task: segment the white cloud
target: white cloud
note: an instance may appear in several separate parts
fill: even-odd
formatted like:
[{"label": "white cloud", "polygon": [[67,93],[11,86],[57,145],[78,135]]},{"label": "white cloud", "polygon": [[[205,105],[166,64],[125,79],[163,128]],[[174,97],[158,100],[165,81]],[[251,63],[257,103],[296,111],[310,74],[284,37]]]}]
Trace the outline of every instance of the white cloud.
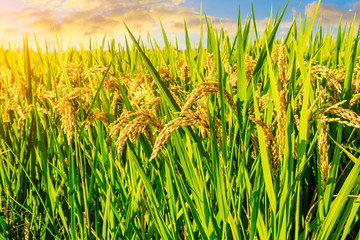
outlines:
[{"label": "white cloud", "polygon": [[[355,16],[357,16],[356,22],[358,23],[359,21],[358,17],[360,16],[360,2],[356,2],[356,3],[351,4],[349,9],[345,10],[341,9],[337,5],[333,4],[325,4],[321,3],[318,10],[316,17],[317,19],[321,20],[322,25],[325,27],[335,26],[336,28],[339,24],[339,23],[341,19],[342,24],[347,24],[351,23],[354,19]],[[315,11],[317,3],[316,1],[309,3],[305,8],[305,13],[309,19],[312,17]]]},{"label": "white cloud", "polygon": [[[0,19],[6,19],[6,24],[0,25],[0,45],[12,42],[18,45],[22,46],[22,38],[24,33],[35,34],[39,42],[55,42],[56,35],[61,35],[65,43],[71,39],[72,43],[77,44],[81,42],[88,42],[89,36],[94,40],[101,40],[105,35],[109,38],[122,38],[126,32],[124,22],[136,36],[140,34],[145,37],[148,32],[162,43],[162,38],[159,21],[160,19],[166,31],[172,42],[175,42],[175,35],[182,37],[184,34],[184,20],[186,20],[189,33],[192,37],[200,34],[200,17],[198,12],[193,8],[186,6],[185,0],[127,0],[123,1],[113,0],[79,0],[75,1],[71,0],[23,0],[28,7],[15,12],[11,12],[0,15]],[[229,33],[234,35],[237,29],[236,21],[232,19],[213,17],[209,16],[209,18],[219,30],[221,24]]]}]

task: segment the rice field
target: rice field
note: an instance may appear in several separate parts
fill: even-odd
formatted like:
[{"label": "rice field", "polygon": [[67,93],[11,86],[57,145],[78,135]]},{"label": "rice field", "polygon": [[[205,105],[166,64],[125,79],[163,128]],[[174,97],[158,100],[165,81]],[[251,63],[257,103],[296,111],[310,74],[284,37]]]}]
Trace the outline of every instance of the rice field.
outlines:
[{"label": "rice field", "polygon": [[90,50],[83,47],[62,49],[60,41],[57,49],[43,48],[31,49],[25,36],[22,51],[0,49],[0,205],[0,239],[359,239],[360,143],[360,74],[359,33],[354,22],[345,28],[340,25],[337,33],[329,33],[319,25],[314,27],[315,16],[294,22],[285,36],[278,38],[277,31],[285,10],[271,17],[265,30],[257,32],[253,13],[243,23],[239,14],[238,30],[234,39],[223,29],[216,29],[205,16],[206,29],[201,28],[199,45],[193,47],[185,24],[186,48],[182,50],[170,43],[163,28],[164,48],[153,40],[148,45],[129,31],[125,46],[116,44],[114,40],[100,44],[89,43]]}]

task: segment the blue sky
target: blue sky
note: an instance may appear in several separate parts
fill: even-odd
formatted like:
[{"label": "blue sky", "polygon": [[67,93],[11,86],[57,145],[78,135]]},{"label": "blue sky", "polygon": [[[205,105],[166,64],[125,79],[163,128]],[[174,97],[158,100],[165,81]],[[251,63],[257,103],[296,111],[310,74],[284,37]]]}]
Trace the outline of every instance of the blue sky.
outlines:
[{"label": "blue sky", "polygon": [[[240,5],[242,16],[244,17],[251,12],[251,1],[246,1],[226,0],[222,1],[210,0],[203,0],[203,10],[209,15],[221,17],[237,18],[238,14],[238,8]],[[268,1],[266,0],[253,0],[254,8],[256,17],[260,19],[264,18],[270,15],[271,6],[275,12],[278,9],[282,10],[285,5],[287,1],[283,0]],[[287,9],[287,13],[285,19],[291,20],[293,15],[293,9],[303,14],[307,5],[315,1],[307,0],[290,0]],[[359,1],[352,1],[326,0],[321,1],[321,5],[334,8],[334,10],[342,10],[347,11],[353,9],[353,5]],[[201,1],[199,0],[192,1],[188,1],[189,6],[199,9]]]},{"label": "blue sky", "polygon": [[[30,42],[34,41],[34,33],[41,44],[46,41],[51,45],[55,43],[56,36],[61,35],[65,43],[71,42],[72,46],[82,43],[87,43],[90,36],[95,41],[99,41],[106,35],[109,39],[114,38],[121,42],[125,34],[124,21],[136,35],[140,34],[145,38],[148,32],[161,44],[160,18],[172,43],[176,36],[181,46],[184,32],[183,19],[187,22],[192,41],[197,42],[200,25],[199,16],[201,0],[0,0],[0,45],[6,45],[10,42],[14,45],[21,46],[23,34],[28,33],[30,37]],[[243,20],[251,11],[251,1],[221,0],[202,0],[203,12],[218,26],[222,25],[231,34],[235,34],[239,4],[241,8],[241,15]],[[360,1],[353,1],[323,0],[317,15],[322,21],[324,27],[336,27],[341,17],[343,24],[351,21],[356,13],[360,18]],[[317,1],[301,0],[297,1],[291,0],[279,31],[285,32],[293,19],[294,15],[313,15]],[[274,12],[282,10],[287,1],[282,0],[268,1],[264,0],[253,0],[256,19],[259,31],[265,27],[272,7]]]}]

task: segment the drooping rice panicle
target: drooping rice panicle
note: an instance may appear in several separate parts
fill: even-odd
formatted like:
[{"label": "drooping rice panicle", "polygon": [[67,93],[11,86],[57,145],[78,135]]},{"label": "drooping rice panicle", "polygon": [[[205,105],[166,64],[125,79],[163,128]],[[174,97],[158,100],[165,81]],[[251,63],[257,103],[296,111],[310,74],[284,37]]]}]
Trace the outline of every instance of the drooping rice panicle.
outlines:
[{"label": "drooping rice panicle", "polygon": [[260,127],[262,130],[264,134],[265,139],[267,148],[269,155],[269,160],[272,172],[272,176],[275,178],[279,177],[278,176],[279,168],[279,155],[278,148],[276,142],[276,140],[270,128],[262,121],[258,119],[256,119],[252,116],[250,116],[250,120]]},{"label": "drooping rice panicle", "polygon": [[181,112],[181,116],[177,118],[174,119],[168,123],[164,125],[164,126],[156,140],[153,148],[153,152],[151,156],[150,161],[154,159],[158,154],[158,153],[161,149],[166,143],[172,132],[181,127],[192,126],[198,125],[208,131],[209,131],[209,124],[207,118],[208,118],[207,114],[203,111],[193,111],[187,110]]}]

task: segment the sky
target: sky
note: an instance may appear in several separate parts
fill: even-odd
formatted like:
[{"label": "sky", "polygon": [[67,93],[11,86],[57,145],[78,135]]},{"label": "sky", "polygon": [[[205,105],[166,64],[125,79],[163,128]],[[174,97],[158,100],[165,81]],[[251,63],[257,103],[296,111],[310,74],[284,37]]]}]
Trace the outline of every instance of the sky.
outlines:
[{"label": "sky", "polygon": [[[28,34],[30,45],[35,46],[35,36],[42,47],[45,42],[50,46],[56,46],[56,36],[62,39],[63,44],[75,46],[88,44],[90,37],[95,42],[101,42],[105,35],[108,40],[114,38],[118,42],[123,43],[126,32],[124,22],[135,35],[146,39],[149,33],[161,46],[162,40],[160,21],[163,25],[170,40],[174,44],[176,38],[180,46],[184,46],[184,19],[186,22],[191,40],[195,43],[199,41],[200,17],[200,6],[202,6],[203,14],[207,15],[217,28],[223,27],[231,35],[236,33],[238,13],[240,6],[242,22],[251,12],[251,1],[245,0],[133,0],[0,0],[0,46],[8,48],[9,44],[13,47],[21,47],[24,34]],[[321,19],[322,25],[329,28],[338,26],[341,17],[343,24],[348,23],[357,15],[356,24],[360,19],[360,1],[338,0],[322,0],[316,19]],[[286,32],[295,16],[312,16],[314,12],[317,2],[309,0],[290,0],[283,20],[280,26],[279,32]],[[257,27],[259,31],[265,27],[269,19],[271,8],[275,12],[284,8],[286,0],[253,0]]]}]

